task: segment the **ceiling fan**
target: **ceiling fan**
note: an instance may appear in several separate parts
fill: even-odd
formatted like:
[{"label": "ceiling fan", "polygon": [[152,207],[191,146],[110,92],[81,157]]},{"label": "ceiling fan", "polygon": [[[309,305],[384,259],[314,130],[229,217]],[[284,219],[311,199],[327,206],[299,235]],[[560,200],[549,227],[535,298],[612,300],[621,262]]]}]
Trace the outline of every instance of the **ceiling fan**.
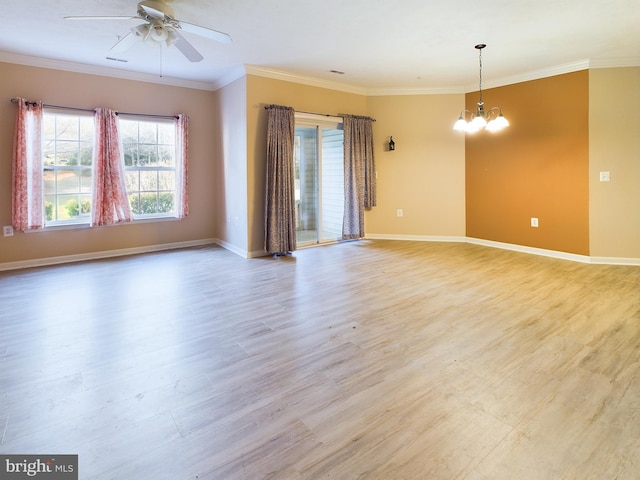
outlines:
[{"label": "ceiling fan", "polygon": [[137,20],[145,22],[133,28],[109,50],[115,53],[121,53],[131,48],[136,41],[142,41],[149,44],[160,45],[165,44],[169,46],[174,45],[190,62],[200,62],[204,57],[180,34],[181,30],[223,43],[231,43],[231,37],[225,33],[176,19],[172,8],[162,1],[144,0],[138,3],[136,16],[69,16],[63,17],[67,20]]}]

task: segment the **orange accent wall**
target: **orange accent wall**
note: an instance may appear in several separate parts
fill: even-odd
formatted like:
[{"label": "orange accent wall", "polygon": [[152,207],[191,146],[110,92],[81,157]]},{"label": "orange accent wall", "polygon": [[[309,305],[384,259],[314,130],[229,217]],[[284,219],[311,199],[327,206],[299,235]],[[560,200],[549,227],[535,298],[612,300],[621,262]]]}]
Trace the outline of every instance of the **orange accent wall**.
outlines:
[{"label": "orange accent wall", "polygon": [[[466,234],[470,237],[584,255],[589,255],[589,76],[587,70],[483,91],[485,109],[499,105],[512,125],[506,129],[497,133],[483,132],[466,135]],[[478,92],[466,94],[466,108],[475,112]],[[531,217],[539,218],[539,228],[531,227]]]}]

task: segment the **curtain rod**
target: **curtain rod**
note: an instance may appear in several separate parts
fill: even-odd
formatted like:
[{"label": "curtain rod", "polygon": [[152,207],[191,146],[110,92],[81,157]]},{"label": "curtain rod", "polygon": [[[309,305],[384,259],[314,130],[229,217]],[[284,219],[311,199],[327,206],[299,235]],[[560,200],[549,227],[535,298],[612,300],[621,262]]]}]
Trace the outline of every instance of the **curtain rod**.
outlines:
[{"label": "curtain rod", "polygon": [[[314,115],[329,117],[343,117],[349,114],[339,114],[335,115],[323,113],[312,112],[295,110],[295,113],[309,114]],[[375,123],[376,119],[369,117],[365,117],[354,115],[350,115],[352,116],[366,118],[370,118]],[[269,109],[270,105],[266,105],[264,106],[265,110]]]},{"label": "curtain rod", "polygon": [[[138,113],[120,112],[115,111],[116,115],[140,116],[154,118],[179,118],[175,115],[167,115],[145,114]],[[43,107],[48,108],[66,110],[78,111],[91,112],[95,112],[95,109],[89,109],[73,107],[57,105],[47,104],[43,104]],[[18,104],[18,99],[16,98],[10,98],[11,103]],[[37,102],[32,102],[26,101],[26,104],[29,105],[35,106]]]}]

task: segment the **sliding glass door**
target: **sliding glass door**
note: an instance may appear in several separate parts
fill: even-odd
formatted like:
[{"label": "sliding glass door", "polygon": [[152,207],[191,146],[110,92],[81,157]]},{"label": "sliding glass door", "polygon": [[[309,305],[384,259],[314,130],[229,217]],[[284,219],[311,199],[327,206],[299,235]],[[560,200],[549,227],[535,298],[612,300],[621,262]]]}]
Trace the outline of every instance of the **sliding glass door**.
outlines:
[{"label": "sliding glass door", "polygon": [[344,206],[343,133],[341,119],[328,120],[318,116],[300,116],[296,114],[294,162],[296,212],[296,225],[297,245],[302,246],[336,241],[341,238]]}]

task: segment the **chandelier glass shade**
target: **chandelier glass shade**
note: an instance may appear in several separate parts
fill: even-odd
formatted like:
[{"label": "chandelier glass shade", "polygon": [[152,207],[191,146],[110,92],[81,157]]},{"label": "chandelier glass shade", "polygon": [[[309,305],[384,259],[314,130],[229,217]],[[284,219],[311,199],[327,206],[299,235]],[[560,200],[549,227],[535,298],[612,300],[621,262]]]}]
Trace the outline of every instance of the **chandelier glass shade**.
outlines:
[{"label": "chandelier glass shade", "polygon": [[480,73],[479,78],[479,100],[477,103],[477,108],[475,112],[466,109],[461,112],[459,117],[452,128],[457,131],[463,131],[467,133],[474,133],[480,130],[485,130],[494,132],[501,130],[509,125],[508,121],[503,115],[500,107],[493,107],[485,109],[482,93],[482,49],[487,46],[484,44],[479,44],[474,47],[479,50],[479,69]]}]

